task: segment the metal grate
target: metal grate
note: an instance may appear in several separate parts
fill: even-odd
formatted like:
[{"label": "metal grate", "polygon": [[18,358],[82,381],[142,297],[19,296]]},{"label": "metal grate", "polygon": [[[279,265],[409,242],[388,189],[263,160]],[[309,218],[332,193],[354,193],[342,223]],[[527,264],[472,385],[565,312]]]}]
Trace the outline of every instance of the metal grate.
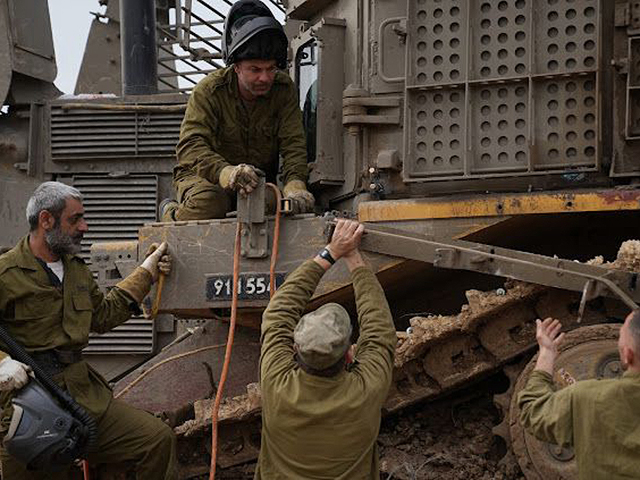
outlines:
[{"label": "metal grate", "polygon": [[[231,0],[222,0],[213,3],[208,0],[175,0],[174,5],[169,10],[166,22],[159,22],[157,26],[158,36],[159,88],[160,93],[175,92],[190,92],[197,83],[209,73],[224,66],[222,59],[221,44],[224,22],[228,10],[235,2]],[[281,0],[266,0],[277,19],[283,22],[285,9]]]},{"label": "metal grate", "polygon": [[546,172],[562,173],[597,169],[599,164],[598,121],[601,111],[597,94],[600,80],[598,43],[601,35],[601,0],[558,1],[554,0],[418,0],[409,3],[409,29],[405,121],[405,182],[535,174]]},{"label": "metal grate", "polygon": [[51,109],[50,123],[51,127],[51,156],[52,160],[80,160],[90,158],[99,158],[103,159],[128,157],[175,156],[175,146],[178,141],[183,112],[150,112],[91,110],[65,110],[63,106],[53,105]]},{"label": "metal grate", "polygon": [[[146,175],[121,178],[112,178],[104,176],[75,176],[72,185],[81,192],[84,198],[85,216],[89,225],[89,230],[83,239],[81,257],[90,264],[90,251],[92,243],[114,241],[137,240],[139,227],[146,223],[156,221],[158,181],[156,176]],[[99,354],[145,354],[153,352],[155,338],[153,320],[135,317],[105,334],[91,334],[88,346],[84,349],[84,353]]]}]

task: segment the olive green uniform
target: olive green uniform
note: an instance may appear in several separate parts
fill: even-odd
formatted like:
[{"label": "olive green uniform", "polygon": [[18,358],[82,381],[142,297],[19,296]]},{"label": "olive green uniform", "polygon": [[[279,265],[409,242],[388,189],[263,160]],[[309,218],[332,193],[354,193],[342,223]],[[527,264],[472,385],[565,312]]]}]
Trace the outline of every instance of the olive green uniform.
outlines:
[{"label": "olive green uniform", "polygon": [[261,450],[255,475],[255,479],[379,479],[377,440],[380,425],[381,409],[391,383],[395,347],[397,340],[395,329],[384,293],[374,274],[367,268],[362,267],[353,271],[352,276],[360,327],[355,365],[333,377],[314,376],[299,368],[294,357],[293,331],[324,272],[322,267],[310,259],[293,272],[271,301],[262,318],[261,382],[263,415]]},{"label": "olive green uniform", "polygon": [[[126,321],[131,315],[134,302],[128,293],[115,286],[105,297],[95,282],[90,271],[81,258],[71,255],[63,255],[64,273],[62,290],[53,286],[44,268],[33,255],[26,236],[11,250],[0,257],[0,315],[5,328],[29,353],[50,351],[54,349],[79,351],[88,344],[89,331],[103,333]],[[90,464],[130,462],[135,464],[139,479],[175,479],[175,438],[170,428],[151,415],[113,399],[112,392],[106,381],[83,360],[67,366],[52,378],[98,421],[98,440],[96,448],[88,457]],[[55,475],[49,472],[27,472],[24,466],[1,449],[3,480],[65,478],[66,472]],[[0,400],[3,410],[0,426],[0,436],[4,436],[8,430],[12,409],[10,401],[14,392],[2,392]],[[150,285],[150,275],[146,270],[138,268],[136,275],[147,275]],[[0,350],[0,359],[8,355]]]},{"label": "olive green uniform", "polygon": [[275,183],[279,164],[279,156],[283,157],[282,170],[284,184],[296,179],[306,182],[308,175],[305,138],[295,85],[285,73],[277,72],[271,89],[266,95],[258,97],[252,107],[246,106],[239,95],[237,76],[232,66],[212,72],[195,87],[190,97],[182,124],[177,150],[178,164],[174,169],[174,184],[177,191],[178,208],[173,214],[174,220],[191,220],[223,217],[230,209],[235,196],[223,190],[219,183],[220,170],[229,165],[248,164],[265,171],[267,181]]},{"label": "olive green uniform", "polygon": [[581,381],[555,392],[552,376],[545,372],[534,370],[525,388],[519,395],[518,402],[521,412],[521,423],[530,433],[541,440],[555,444],[573,446],[581,480],[616,480],[640,478],[640,374],[627,372],[619,379]]}]

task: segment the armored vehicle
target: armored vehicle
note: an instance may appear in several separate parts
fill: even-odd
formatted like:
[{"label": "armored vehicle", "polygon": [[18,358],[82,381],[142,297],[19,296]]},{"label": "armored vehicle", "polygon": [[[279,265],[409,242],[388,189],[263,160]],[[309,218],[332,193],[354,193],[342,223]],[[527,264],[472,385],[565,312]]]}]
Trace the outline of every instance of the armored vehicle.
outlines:
[{"label": "armored vehicle", "polygon": [[[393,385],[385,409],[389,413],[457,390],[503,369],[512,383],[496,400],[504,419],[494,430],[506,443],[527,479],[576,478],[572,452],[535,441],[520,429],[514,397],[526,380],[535,343],[535,318],[557,316],[571,332],[559,362],[563,370],[576,379],[619,375],[615,344],[618,324],[637,301],[638,244],[621,242],[639,237],[640,119],[640,4],[619,0],[283,0],[269,4],[285,23],[290,42],[290,74],[296,83],[307,134],[310,186],[317,199],[316,214],[282,216],[277,244],[274,217],[263,214],[264,183],[225,220],[157,223],[159,200],[172,196],[171,176],[180,124],[189,92],[198,79],[221,66],[220,36],[229,1],[184,0],[104,1],[107,9],[93,21],[74,96],[61,95],[52,84],[56,71],[47,7],[38,1],[0,0],[0,21],[8,35],[0,37],[0,97],[5,99],[0,122],[1,246],[11,246],[24,231],[23,210],[32,188],[45,178],[71,183],[84,194],[89,226],[83,253],[102,287],[109,288],[136,266],[151,242],[166,240],[175,259],[173,273],[149,296],[160,314],[155,319],[135,318],[106,335],[92,337],[84,353],[115,385],[116,396],[164,416],[178,432],[183,478],[197,477],[209,470],[212,403],[222,367],[233,289],[233,257],[241,256],[236,341],[220,417],[218,464],[222,469],[254,460],[259,449],[260,406],[257,367],[260,317],[273,286],[325,244],[327,229],[336,216],[355,216],[367,225],[362,247],[390,299],[399,338]],[[336,300],[354,311],[347,271],[339,266],[323,279],[310,307]],[[156,37],[135,35],[154,17]],[[127,54],[135,47],[150,52],[143,61]],[[236,252],[233,239],[241,222],[241,248]],[[136,2],[138,11],[119,12]],[[270,263],[276,243],[279,257]]]}]

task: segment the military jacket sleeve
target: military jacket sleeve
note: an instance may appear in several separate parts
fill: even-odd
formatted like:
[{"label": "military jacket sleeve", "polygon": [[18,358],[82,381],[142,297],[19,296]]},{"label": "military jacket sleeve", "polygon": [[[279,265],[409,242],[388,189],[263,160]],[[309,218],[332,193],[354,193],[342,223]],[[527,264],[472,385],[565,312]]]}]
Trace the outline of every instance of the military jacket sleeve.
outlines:
[{"label": "military jacket sleeve", "polygon": [[261,330],[261,348],[260,371],[261,382],[272,379],[289,370],[295,366],[293,332],[307,305],[325,271],[314,260],[309,260],[293,271],[271,300],[263,315]]},{"label": "military jacket sleeve", "polygon": [[580,388],[587,383],[580,382],[557,391],[554,390],[552,376],[545,372],[534,369],[525,387],[518,396],[518,405],[520,409],[520,419],[524,428],[537,438],[544,441],[561,445],[573,445],[573,409],[575,398]]},{"label": "military jacket sleeve", "polygon": [[136,304],[135,300],[126,292],[117,287],[112,288],[105,296],[96,284],[94,280],[91,290],[91,303],[92,311],[91,332],[104,333],[125,322],[131,317]]},{"label": "military jacket sleeve", "polygon": [[213,183],[218,183],[220,172],[224,167],[229,165],[225,158],[217,152],[220,132],[220,125],[219,108],[216,108],[215,99],[210,83],[206,82],[201,82],[192,90],[181,126],[179,141],[177,145],[177,157],[181,166],[195,172],[199,176]]},{"label": "military jacket sleeve", "polygon": [[90,331],[104,332],[125,321],[130,317],[132,300],[128,294],[116,287],[105,296],[100,291],[90,271],[81,258],[68,256],[64,259],[65,271],[62,291],[51,285],[46,273],[30,252],[26,238],[14,249],[5,255],[0,263],[0,312],[3,324],[12,336],[28,351],[41,351],[56,348],[81,349],[87,344]]},{"label": "military jacket sleeve", "polygon": [[378,391],[384,399],[391,383],[397,337],[391,313],[383,290],[374,273],[368,267],[359,267],[352,272],[352,276],[360,331],[356,351],[356,364],[353,371],[362,377],[367,387]]},{"label": "military jacket sleeve", "polygon": [[285,100],[281,112],[281,121],[278,133],[279,150],[283,159],[282,164],[283,183],[286,184],[292,180],[300,180],[306,183],[308,175],[307,155],[305,135],[303,127],[302,114],[297,102],[297,95],[294,84],[287,76],[285,95]]}]

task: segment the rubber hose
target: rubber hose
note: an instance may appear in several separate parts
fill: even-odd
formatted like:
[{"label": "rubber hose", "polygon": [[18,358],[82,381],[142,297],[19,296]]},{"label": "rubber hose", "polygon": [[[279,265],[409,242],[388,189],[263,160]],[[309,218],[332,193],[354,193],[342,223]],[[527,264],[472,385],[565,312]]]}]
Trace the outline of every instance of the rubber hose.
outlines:
[{"label": "rubber hose", "polygon": [[47,372],[38,364],[31,357],[22,346],[18,344],[4,327],[0,324],[0,338],[6,346],[6,349],[12,358],[25,364],[31,367],[36,377],[52,395],[58,398],[63,407],[67,408],[73,416],[81,422],[87,429],[87,442],[85,447],[85,451],[89,451],[97,442],[97,425],[95,420],[65,391],[59,386],[55,382]]}]

